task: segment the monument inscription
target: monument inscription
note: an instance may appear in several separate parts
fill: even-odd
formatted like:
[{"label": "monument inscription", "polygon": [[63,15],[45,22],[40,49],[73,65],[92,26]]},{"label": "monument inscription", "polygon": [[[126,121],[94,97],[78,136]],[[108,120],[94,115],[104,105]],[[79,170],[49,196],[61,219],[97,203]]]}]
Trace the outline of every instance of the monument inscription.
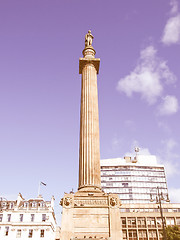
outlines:
[{"label": "monument inscription", "polygon": [[74,200],[74,205],[77,206],[84,206],[97,205],[101,205],[105,206],[103,205],[108,205],[108,201],[105,199],[85,199],[81,200]]}]

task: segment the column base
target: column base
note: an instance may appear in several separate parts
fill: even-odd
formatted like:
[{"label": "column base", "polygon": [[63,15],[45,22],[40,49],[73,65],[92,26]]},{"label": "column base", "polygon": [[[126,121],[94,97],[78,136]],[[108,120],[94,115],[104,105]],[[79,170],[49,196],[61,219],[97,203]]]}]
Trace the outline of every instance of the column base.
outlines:
[{"label": "column base", "polygon": [[90,240],[90,239],[114,240],[118,240],[122,239],[122,231],[120,219],[120,207],[121,203],[119,197],[115,194],[107,194],[102,192],[85,192],[83,187],[83,191],[80,190],[73,194],[65,194],[64,198],[60,201],[63,208],[62,212],[61,239],[64,240],[80,240],[85,239]]},{"label": "column base", "polygon": [[78,191],[83,192],[102,192],[101,187],[93,185],[94,186],[90,185],[85,185],[80,187],[79,186]]}]

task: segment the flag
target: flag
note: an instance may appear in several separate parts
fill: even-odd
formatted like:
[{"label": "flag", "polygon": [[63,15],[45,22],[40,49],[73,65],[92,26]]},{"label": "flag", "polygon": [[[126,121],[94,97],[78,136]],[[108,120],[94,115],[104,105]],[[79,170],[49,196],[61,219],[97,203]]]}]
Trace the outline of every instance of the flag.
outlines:
[{"label": "flag", "polygon": [[41,182],[41,185],[47,186],[46,185],[44,182]]}]

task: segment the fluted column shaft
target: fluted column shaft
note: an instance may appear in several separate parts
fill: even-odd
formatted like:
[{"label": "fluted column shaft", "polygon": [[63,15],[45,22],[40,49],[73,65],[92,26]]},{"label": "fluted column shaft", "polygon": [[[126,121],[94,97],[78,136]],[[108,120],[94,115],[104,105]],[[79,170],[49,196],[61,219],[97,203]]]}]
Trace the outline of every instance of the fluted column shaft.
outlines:
[{"label": "fluted column shaft", "polygon": [[95,186],[100,188],[101,184],[100,168],[100,164],[99,129],[99,125],[98,102],[97,79],[97,69],[95,65],[96,59],[91,59],[84,62],[82,69],[81,94],[81,103],[80,126],[80,138],[79,161],[79,189],[85,187]]}]

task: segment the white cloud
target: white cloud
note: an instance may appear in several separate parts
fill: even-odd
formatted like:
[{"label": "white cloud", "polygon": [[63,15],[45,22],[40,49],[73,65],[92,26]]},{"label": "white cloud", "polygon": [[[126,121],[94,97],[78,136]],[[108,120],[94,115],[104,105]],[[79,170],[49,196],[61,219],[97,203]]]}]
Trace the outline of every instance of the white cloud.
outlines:
[{"label": "white cloud", "polygon": [[167,22],[164,29],[163,35],[161,41],[166,45],[168,45],[180,43],[180,13],[178,11],[178,4],[177,0],[172,0],[170,1],[171,9],[170,13],[171,17],[167,20]]},{"label": "white cloud", "polygon": [[166,176],[168,177],[172,177],[179,174],[179,168],[178,164],[175,163],[171,161],[167,161],[163,162],[163,164],[165,167]]},{"label": "white cloud", "polygon": [[170,128],[165,122],[159,121],[158,124],[159,129],[160,128],[165,132],[169,134],[170,132],[171,134],[171,129]]},{"label": "white cloud", "polygon": [[133,157],[136,155],[135,150],[136,147],[138,147],[140,151],[139,152],[138,154],[141,155],[151,155],[151,154],[148,148],[144,148],[140,146],[139,142],[136,140],[134,140],[131,145],[130,152],[126,152],[124,155],[124,156],[128,156]]},{"label": "white cloud", "polygon": [[[157,163],[159,164],[163,164],[165,167],[166,176],[169,178],[172,177],[179,175],[180,171],[180,167],[177,161],[178,160],[180,156],[174,151],[177,149],[175,149],[178,145],[178,143],[172,138],[168,138],[170,139],[165,139],[161,141],[161,147],[157,154],[156,153]],[[152,155],[149,149],[144,147],[141,147],[138,141],[136,140],[134,140],[131,145],[130,152],[126,152],[124,155],[124,156],[128,156],[133,158],[136,154],[135,151],[135,147],[139,147],[140,150],[138,154],[140,155],[144,155],[149,156],[147,155]]]},{"label": "white cloud", "polygon": [[165,45],[169,45],[173,44],[180,43],[180,14],[176,14],[178,15],[169,18],[164,29],[163,38],[162,36],[162,41]]},{"label": "white cloud", "polygon": [[169,195],[171,202],[178,203],[180,202],[180,188],[175,189],[177,188],[169,188]]},{"label": "white cloud", "polygon": [[159,155],[158,153],[157,159],[159,164],[163,164],[165,167],[167,177],[174,177],[174,176],[179,174],[180,172],[179,164],[177,162],[177,158],[178,160],[180,156],[177,154],[176,153],[175,149],[178,145],[178,143],[172,138],[168,138],[170,139],[165,139],[161,141],[161,148],[159,151]]},{"label": "white cloud", "polygon": [[178,110],[178,101],[176,97],[174,96],[167,95],[166,97],[162,98],[162,102],[163,101],[159,106],[158,111],[159,109],[159,114],[162,115],[171,115],[177,112]]},{"label": "white cloud", "polygon": [[164,140],[163,139],[161,143],[165,146],[166,152],[166,154],[167,152],[169,156],[169,153],[172,153],[170,152],[174,150],[173,149],[179,144],[172,138]]},{"label": "white cloud", "polygon": [[122,144],[123,144],[123,140],[122,139],[117,137],[116,135],[112,140],[112,148],[113,150],[117,150],[117,149],[121,148]]},{"label": "white cloud", "polygon": [[170,84],[176,81],[176,77],[175,76],[169,69],[166,62],[157,57],[157,51],[154,47],[150,45],[144,49],[140,52],[140,57],[137,65],[133,71],[128,75],[123,78],[118,82],[117,89],[118,91],[123,92],[129,97],[131,97],[134,93],[138,93],[140,94],[142,99],[144,99],[151,105],[155,103],[160,96],[162,96],[163,90],[163,79],[165,84]]},{"label": "white cloud", "polygon": [[131,131],[135,131],[136,129],[136,123],[135,125],[134,121],[130,120],[126,120],[124,123],[126,128],[130,129]]},{"label": "white cloud", "polygon": [[174,14],[178,12],[178,4],[177,0],[171,0],[170,2],[171,8],[172,6],[171,10],[171,14]]}]

